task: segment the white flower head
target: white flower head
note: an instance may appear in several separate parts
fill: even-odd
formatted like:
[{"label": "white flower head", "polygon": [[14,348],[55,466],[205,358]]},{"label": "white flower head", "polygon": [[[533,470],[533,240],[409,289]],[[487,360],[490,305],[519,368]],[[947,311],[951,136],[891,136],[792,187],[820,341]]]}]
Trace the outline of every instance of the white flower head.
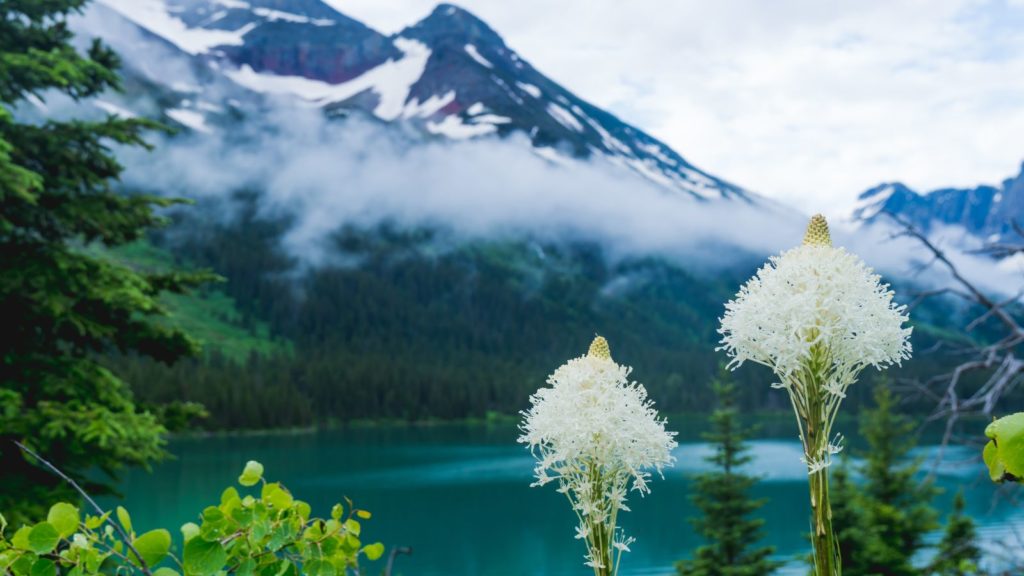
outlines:
[{"label": "white flower head", "polygon": [[547,380],[549,387],[543,387],[530,397],[532,407],[523,413],[519,442],[526,444],[538,454],[539,460],[535,472],[539,482],[563,475],[564,470],[581,464],[601,466],[605,471],[623,470],[633,479],[634,487],[642,492],[647,492],[646,469],[660,472],[675,461],[670,452],[676,447],[675,433],[665,431],[665,419],[659,419],[643,385],[628,380],[631,369],[616,363],[611,359],[605,339],[597,336],[587,355],[570,360],[555,371]]},{"label": "white flower head", "polygon": [[790,397],[796,416],[805,455],[802,459],[812,476],[825,471],[841,448],[841,436],[829,444],[828,437],[846,391],[866,366],[884,368],[911,357],[910,328],[903,325],[908,319],[905,307],[893,303],[893,293],[861,259],[841,248],[833,247],[825,218],[817,214],[810,221],[803,245],[771,258],[740,290],[735,299],[728,302],[720,325],[721,346],[732,358],[731,367],[749,360],[770,367],[781,381],[772,387],[784,389]]},{"label": "white flower head", "polygon": [[912,329],[903,325],[908,319],[905,307],[893,303],[893,293],[861,259],[841,248],[833,248],[825,219],[819,215],[812,218],[803,245],[771,258],[741,289],[734,300],[727,303],[719,332],[722,336],[722,347],[733,359],[731,365],[737,366],[748,360],[770,366],[788,387],[788,376],[800,370],[816,345],[823,346],[831,360],[835,378],[826,383],[828,392],[841,397],[845,388],[868,365],[883,368],[909,358],[911,351],[909,337]]},{"label": "white flower head", "polygon": [[[605,568],[617,563],[612,557],[612,543],[606,538],[590,537],[596,534],[616,534],[617,511],[627,511],[626,498],[630,485],[642,494],[650,491],[648,482],[652,471],[660,473],[674,462],[675,433],[665,430],[665,419],[660,419],[643,385],[629,380],[630,368],[613,362],[606,339],[597,336],[587,355],[570,360],[555,371],[547,380],[547,384],[530,397],[531,407],[523,413],[519,442],[528,445],[537,459],[534,487],[558,479],[560,492],[566,494],[580,522],[575,537],[585,541],[588,547],[587,566]],[[615,547],[621,553],[632,539],[620,539]]]}]

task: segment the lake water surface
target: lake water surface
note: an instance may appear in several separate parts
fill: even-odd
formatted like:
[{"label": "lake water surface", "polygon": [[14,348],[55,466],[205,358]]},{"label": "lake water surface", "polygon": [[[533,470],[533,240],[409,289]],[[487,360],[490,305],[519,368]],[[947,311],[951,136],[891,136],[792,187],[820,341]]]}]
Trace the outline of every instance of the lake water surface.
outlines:
[{"label": "lake water surface", "polygon": [[[408,576],[537,576],[585,575],[582,543],[572,538],[574,517],[562,495],[556,494],[553,485],[530,489],[532,458],[515,440],[517,433],[513,426],[448,426],[342,429],[296,435],[239,436],[175,439],[169,448],[176,458],[158,466],[153,473],[132,470],[122,481],[123,504],[130,510],[137,531],[166,526],[174,532],[179,525],[194,520],[205,506],[218,503],[222,489],[235,482],[247,459],[263,462],[267,479],[282,481],[297,497],[312,504],[315,515],[327,516],[331,505],[347,496],[374,516],[363,524],[364,541],[413,547],[414,555],[398,557],[396,573]],[[702,542],[686,521],[696,511],[688,499],[689,475],[707,469],[702,459],[709,447],[699,441],[698,425],[693,423],[681,432],[676,466],[652,484],[653,493],[644,498],[631,494],[631,512],[620,517],[625,530],[637,540],[623,562],[623,575],[670,574],[673,562],[685,556]],[[770,499],[761,512],[766,521],[766,542],[775,546],[778,557],[792,561],[792,573],[807,574],[796,558],[807,550],[808,505],[806,477],[798,444],[785,426],[774,426],[751,444],[756,458],[750,469],[763,477],[754,495]],[[944,513],[958,487],[964,488],[969,512],[978,520],[985,540],[1009,539],[1014,528],[1024,531],[1024,511],[1006,504],[993,506],[994,487],[981,476],[979,466],[947,464],[941,466],[937,481],[946,491],[937,502]],[[104,499],[103,506],[114,505],[114,499]]]}]

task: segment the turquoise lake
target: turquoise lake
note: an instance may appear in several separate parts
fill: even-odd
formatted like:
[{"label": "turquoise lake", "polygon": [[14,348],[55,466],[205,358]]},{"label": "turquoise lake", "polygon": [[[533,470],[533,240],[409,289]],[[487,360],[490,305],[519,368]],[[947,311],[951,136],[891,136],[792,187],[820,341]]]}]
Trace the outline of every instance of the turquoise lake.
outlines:
[{"label": "turquoise lake", "polygon": [[[168,449],[176,456],[149,473],[134,469],[121,482],[122,500],[104,498],[104,507],[122,503],[131,511],[137,531],[166,526],[174,532],[184,522],[193,521],[205,506],[216,503],[223,488],[235,482],[247,459],[262,461],[268,479],[282,481],[299,498],[312,504],[315,515],[326,516],[332,504],[347,496],[374,516],[363,525],[364,541],[413,547],[413,555],[398,557],[395,573],[407,576],[539,576],[586,575],[582,544],[572,538],[574,517],[565,500],[552,486],[530,489],[532,460],[528,452],[515,441],[517,433],[513,426],[449,426],[339,429],[306,434],[185,438],[172,440]],[[692,422],[680,432],[676,466],[652,484],[653,493],[641,499],[633,493],[629,502],[633,511],[623,515],[621,523],[636,540],[623,565],[623,575],[670,575],[674,561],[687,556],[701,542],[686,520],[695,512],[688,499],[689,475],[706,469],[702,458],[709,448],[699,440],[700,425]],[[754,495],[770,499],[764,508],[766,542],[776,546],[778,557],[791,561],[789,573],[806,574],[798,558],[808,547],[802,535],[808,529],[807,485],[799,447],[786,425],[763,427],[761,437],[751,442],[755,460],[749,469],[763,478]],[[994,499],[995,491],[976,463],[956,464],[971,454],[963,449],[951,449],[937,472],[937,483],[946,490],[936,503],[945,513],[957,488],[964,489],[969,513],[977,519],[983,539],[991,543],[1010,540],[1014,528],[1024,531],[1024,511]],[[935,450],[925,446],[920,453],[926,458]]]}]

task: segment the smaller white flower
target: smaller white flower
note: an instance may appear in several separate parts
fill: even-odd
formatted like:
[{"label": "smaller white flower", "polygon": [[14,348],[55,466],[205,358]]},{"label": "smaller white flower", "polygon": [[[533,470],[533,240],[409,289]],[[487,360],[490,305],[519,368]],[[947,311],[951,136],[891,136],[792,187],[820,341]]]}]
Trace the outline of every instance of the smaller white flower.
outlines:
[{"label": "smaller white flower", "polygon": [[[559,480],[558,492],[566,494],[581,521],[574,538],[587,541],[587,566],[609,569],[602,563],[611,557],[610,541],[590,542],[591,527],[600,527],[608,534],[616,534],[615,520],[618,511],[629,511],[626,501],[630,488],[643,494],[650,492],[649,482],[652,472],[660,474],[675,461],[671,451],[676,447],[675,433],[665,430],[666,421],[659,417],[643,385],[629,379],[631,368],[613,362],[606,340],[600,337],[594,340],[587,355],[569,361],[557,369],[547,380],[548,386],[540,389],[530,397],[531,407],[523,413],[519,442],[527,445],[536,458],[534,486],[540,486],[553,480]],[[615,545],[620,551],[627,550],[630,539]]]},{"label": "smaller white flower", "polygon": [[808,470],[808,475],[811,476],[830,467],[831,465],[831,458],[827,456],[820,459],[812,459],[808,460],[807,458],[802,456],[799,460],[806,465]]},{"label": "smaller white flower", "polygon": [[841,433],[837,433],[835,437],[832,442],[828,444],[827,448],[829,455],[834,455],[838,454],[842,451],[844,438]]},{"label": "smaller white flower", "polygon": [[822,386],[826,392],[838,398],[842,399],[846,398],[845,388],[842,383],[836,380],[832,380]]},{"label": "smaller white flower", "polygon": [[629,545],[635,542],[635,538],[631,537],[627,537],[622,539],[617,540],[613,543],[613,547],[621,552],[626,552],[630,551]]}]

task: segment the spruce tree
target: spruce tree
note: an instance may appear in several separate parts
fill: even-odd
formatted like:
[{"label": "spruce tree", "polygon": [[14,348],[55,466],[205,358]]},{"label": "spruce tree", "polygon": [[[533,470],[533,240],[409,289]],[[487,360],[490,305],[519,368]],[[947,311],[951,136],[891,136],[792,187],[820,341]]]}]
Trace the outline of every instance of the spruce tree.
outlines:
[{"label": "spruce tree", "polygon": [[712,386],[719,405],[711,417],[712,431],[702,437],[713,445],[714,452],[705,459],[714,467],[713,471],[695,476],[691,499],[701,512],[701,516],[691,519],[691,523],[707,542],[696,550],[694,558],[677,562],[677,572],[684,576],[763,576],[776,570],[782,564],[769,558],[775,549],[769,546],[754,546],[761,537],[764,520],[749,517],[764,505],[764,500],[752,499],[748,493],[758,478],[743,473],[739,469],[751,460],[745,440],[752,431],[740,425],[735,398],[735,385],[731,382],[728,372],[723,368]]},{"label": "spruce tree", "polygon": [[163,311],[156,298],[164,291],[183,291],[208,276],[172,273],[156,274],[133,270],[98,255],[93,246],[112,247],[134,241],[163,220],[154,210],[172,201],[149,196],[120,194],[110,186],[122,169],[110,151],[110,146],[146,146],[142,135],[156,125],[148,121],[110,116],[98,121],[75,120],[31,122],[19,119],[14,110],[57,93],[79,101],[118,87],[118,57],[98,40],[82,53],[74,48],[67,18],[84,7],[85,0],[3,0],[0,4],[0,316],[3,320],[3,360],[0,364],[0,508],[11,521],[41,511],[53,499],[74,497],[54,476],[30,463],[13,444],[20,440],[94,491],[104,486],[84,481],[89,469],[112,475],[124,465],[145,465],[162,457],[163,428],[155,415],[137,409],[124,383],[101,363],[101,355],[113,351],[146,355],[167,362],[195,351],[196,343],[157,318]]},{"label": "spruce tree", "polygon": [[861,414],[860,433],[867,442],[867,449],[858,454],[865,462],[859,469],[864,481],[862,486],[856,487],[841,468],[833,477],[838,487],[833,510],[842,557],[844,576],[913,576],[921,573],[912,564],[914,557],[924,546],[924,536],[937,527],[937,513],[932,503],[937,491],[933,484],[919,480],[920,461],[908,460],[911,451],[916,445],[913,422],[896,411],[896,399],[883,381],[873,391],[875,406]]},{"label": "spruce tree", "polygon": [[862,575],[870,573],[871,550],[877,537],[870,524],[867,512],[868,505],[862,493],[851,477],[851,465],[849,459],[844,459],[841,465],[835,468],[831,476],[832,506],[832,517],[839,545],[844,575]]},{"label": "spruce tree", "polygon": [[863,470],[865,495],[868,502],[869,520],[878,537],[877,544],[871,551],[874,572],[894,576],[919,574],[912,564],[913,557],[924,545],[924,535],[938,527],[937,514],[932,502],[938,491],[930,482],[922,482],[919,477],[920,460],[907,460],[917,442],[914,423],[907,417],[896,412],[896,399],[884,381],[874,389],[875,407],[863,414],[860,430],[869,445]]},{"label": "spruce tree", "polygon": [[978,546],[976,530],[973,520],[964,513],[965,503],[962,491],[955,496],[953,509],[947,519],[944,535],[939,544],[935,559],[929,571],[936,576],[967,576],[979,574],[979,563],[981,556],[981,551]]}]

